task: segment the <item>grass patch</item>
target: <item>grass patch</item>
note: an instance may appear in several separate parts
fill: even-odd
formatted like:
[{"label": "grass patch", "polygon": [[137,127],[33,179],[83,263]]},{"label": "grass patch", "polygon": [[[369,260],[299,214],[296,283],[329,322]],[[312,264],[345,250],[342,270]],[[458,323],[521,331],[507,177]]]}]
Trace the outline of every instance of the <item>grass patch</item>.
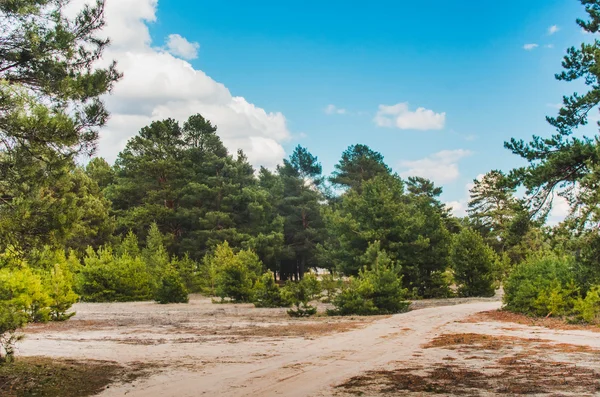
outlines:
[{"label": "grass patch", "polygon": [[149,373],[150,365],[136,364],[129,367],[124,367],[114,362],[106,361],[83,361],[63,359],[52,359],[44,357],[18,357],[14,363],[0,365],[0,395],[6,397],[79,397],[92,396],[99,393],[112,383],[117,382],[130,382]]}]

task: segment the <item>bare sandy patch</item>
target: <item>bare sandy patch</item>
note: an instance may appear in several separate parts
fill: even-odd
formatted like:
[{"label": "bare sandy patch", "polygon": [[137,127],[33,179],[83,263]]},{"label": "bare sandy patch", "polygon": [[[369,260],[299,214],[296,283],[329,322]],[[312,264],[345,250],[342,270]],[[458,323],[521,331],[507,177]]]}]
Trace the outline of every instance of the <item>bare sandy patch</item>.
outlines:
[{"label": "bare sandy patch", "polygon": [[593,332],[600,332],[600,326],[587,324],[575,324],[569,323],[563,319],[550,317],[548,318],[533,317],[501,310],[495,310],[478,313],[464,320],[464,322],[478,323],[481,322],[500,322],[542,327],[559,330],[581,330]]}]

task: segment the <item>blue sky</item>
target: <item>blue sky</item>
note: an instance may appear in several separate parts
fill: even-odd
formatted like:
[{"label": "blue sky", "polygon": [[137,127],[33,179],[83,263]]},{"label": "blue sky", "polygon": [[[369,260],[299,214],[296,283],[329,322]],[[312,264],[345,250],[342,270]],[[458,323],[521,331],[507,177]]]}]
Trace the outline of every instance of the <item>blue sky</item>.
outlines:
[{"label": "blue sky", "polygon": [[[401,1],[351,2],[345,1],[221,1],[159,0],[155,18],[148,25],[153,47],[161,45],[169,35],[178,34],[198,47],[197,56],[184,57],[192,66],[258,108],[284,115],[289,136],[280,142],[288,155],[297,143],[305,146],[320,159],[327,173],[332,171],[343,150],[351,144],[363,143],[382,153],[391,167],[403,175],[411,171],[430,175],[444,186],[444,199],[449,202],[466,200],[466,185],[478,175],[493,169],[507,170],[523,162],[503,148],[503,142],[513,137],[527,138],[533,134],[550,134],[553,130],[545,123],[545,116],[554,114],[563,94],[570,94],[576,86],[554,81],[566,48],[581,43],[586,37],[575,23],[575,18],[585,16],[578,0],[433,1]],[[408,103],[385,117],[393,127],[379,126],[374,120],[381,105],[389,106]],[[423,108],[420,114],[413,114],[418,108]]]}]

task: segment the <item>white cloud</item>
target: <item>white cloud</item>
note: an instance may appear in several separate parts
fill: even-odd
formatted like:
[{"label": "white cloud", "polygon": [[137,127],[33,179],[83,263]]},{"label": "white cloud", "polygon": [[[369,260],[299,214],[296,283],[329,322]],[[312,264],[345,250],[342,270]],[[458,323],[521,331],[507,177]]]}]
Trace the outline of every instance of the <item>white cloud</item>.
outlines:
[{"label": "white cloud", "polygon": [[552,208],[548,216],[547,223],[551,226],[557,225],[561,222],[570,214],[571,208],[567,199],[561,196],[556,195],[552,202]]},{"label": "white cloud", "polygon": [[173,55],[188,60],[190,60],[198,58],[198,51],[200,47],[199,43],[194,42],[190,42],[179,34],[172,34],[168,36],[166,44],[167,51]]},{"label": "white cloud", "polygon": [[380,127],[395,127],[404,130],[440,130],[444,128],[446,119],[446,113],[435,113],[434,111],[420,107],[414,111],[410,111],[407,102],[389,106],[387,105],[379,105],[379,109],[374,119],[375,124]]},{"label": "white cloud", "polygon": [[548,44],[543,47],[549,49],[555,48],[554,47],[554,45],[552,44]]},{"label": "white cloud", "polygon": [[402,177],[406,178],[410,176],[420,176],[432,180],[438,184],[442,184],[454,181],[460,176],[458,162],[463,158],[470,156],[472,153],[467,150],[460,149],[456,150],[444,150],[419,160],[411,161],[402,161],[399,165],[403,168],[407,168],[407,170],[400,173]]},{"label": "white cloud", "polygon": [[336,106],[332,104],[329,104],[324,110],[325,113],[330,115],[335,114],[346,114],[347,112],[347,110],[343,108],[339,108]]},{"label": "white cloud", "polygon": [[452,212],[455,217],[462,217],[466,216],[467,205],[466,200],[461,200],[457,201],[453,201],[447,202],[444,204],[449,208],[450,208]]},{"label": "white cloud", "polygon": [[558,32],[560,29],[557,25],[553,25],[548,28],[548,34],[551,35],[552,35]]},{"label": "white cloud", "polygon": [[539,47],[539,45],[535,43],[531,43],[529,44],[525,44],[523,47],[524,50],[530,51],[538,47]]},{"label": "white cloud", "polygon": [[[474,181],[465,184],[464,197],[458,200],[446,202],[445,205],[451,209],[454,216],[459,217],[463,217],[467,215],[468,203],[470,199],[470,191],[475,186]],[[475,179],[481,181],[485,175],[480,173]]]},{"label": "white cloud", "polygon": [[[193,56],[192,50],[181,44],[185,39],[177,35],[170,35],[168,40],[174,45],[167,49],[154,47],[147,24],[156,21],[157,0],[108,0],[105,5],[106,25],[103,32],[111,38],[111,45],[105,53],[103,62],[117,61],[119,70],[124,73],[123,79],[114,86],[113,93],[104,98],[111,117],[106,127],[101,131],[98,154],[109,161],[113,161],[129,139],[152,121],[170,117],[181,121],[198,112],[218,126],[218,133],[232,154],[239,148],[243,149],[252,164],[273,167],[280,163],[285,154],[282,143],[291,138],[284,115],[278,112],[269,112],[247,101],[244,97],[232,95],[225,85],[214,80],[202,71],[196,69],[188,62],[173,55],[176,49],[180,58]],[[70,6],[80,8],[82,3],[89,0],[76,0]]]}]

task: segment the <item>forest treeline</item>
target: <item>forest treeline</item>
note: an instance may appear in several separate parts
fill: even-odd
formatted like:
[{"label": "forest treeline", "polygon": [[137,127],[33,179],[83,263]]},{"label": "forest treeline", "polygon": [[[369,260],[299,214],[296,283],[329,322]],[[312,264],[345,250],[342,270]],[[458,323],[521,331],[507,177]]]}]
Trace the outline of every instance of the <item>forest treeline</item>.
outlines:
[{"label": "forest treeline", "polygon": [[[131,138],[113,165],[95,156],[83,165],[80,158],[93,153],[100,129],[110,117],[100,99],[121,77],[116,64],[101,68],[96,64],[109,42],[98,35],[104,24],[103,1],[85,8],[73,19],[62,13],[67,0],[16,0],[0,3],[0,18],[5,26],[0,43],[0,343],[0,358],[11,356],[18,329],[28,322],[68,320],[72,304],[79,300],[93,302],[155,300],[160,303],[186,303],[191,291],[221,298],[221,302],[250,302],[263,307],[289,307],[290,316],[307,316],[317,311],[309,302],[319,299],[333,303],[330,315],[398,313],[408,309],[408,299],[460,296],[491,296],[503,285],[505,309],[526,314],[563,317],[573,321],[597,322],[600,317],[599,150],[598,140],[576,133],[600,100],[598,84],[600,41],[568,49],[558,80],[583,80],[590,91],[566,97],[558,116],[547,120],[557,129],[555,136],[509,141],[505,146],[529,164],[506,173],[495,169],[473,183],[466,217],[457,218],[440,199],[442,188],[422,177],[399,178],[375,149],[358,143],[343,151],[332,175],[324,175],[317,156],[299,145],[276,169],[254,168],[241,150],[231,154],[220,139],[217,126],[198,113],[181,122],[171,119],[152,122]],[[567,198],[573,211],[559,226],[545,224],[555,194]],[[590,18],[577,23],[589,33],[599,33],[600,1],[581,0]]]}]

